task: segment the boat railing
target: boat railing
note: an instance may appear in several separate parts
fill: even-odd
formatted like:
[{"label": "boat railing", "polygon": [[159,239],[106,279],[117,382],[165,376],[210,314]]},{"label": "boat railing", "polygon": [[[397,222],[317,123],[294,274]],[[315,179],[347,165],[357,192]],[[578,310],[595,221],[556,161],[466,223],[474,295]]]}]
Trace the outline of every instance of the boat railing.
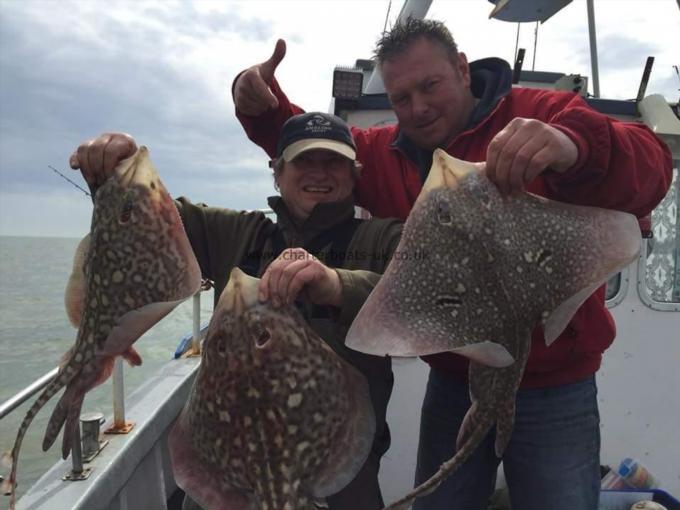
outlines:
[{"label": "boat railing", "polygon": [[[84,480],[89,474],[89,470],[83,468],[83,462],[90,462],[108,442],[99,442],[99,427],[104,421],[103,415],[99,413],[82,414],[80,420],[83,430],[82,435],[80,427],[75,428],[73,440],[73,446],[71,454],[72,464],[71,472],[63,477],[65,481]],[[104,432],[110,434],[126,434],[134,427],[134,423],[126,421],[125,414],[125,395],[123,366],[121,357],[116,357],[112,374],[113,396],[113,424]],[[54,380],[60,370],[56,367],[37,379],[8,399],[0,405],[0,419],[5,417],[47,386]],[[200,293],[210,289],[212,282],[204,281],[199,290],[192,297],[193,304],[192,319],[192,345],[198,347],[201,337],[201,325],[200,321],[201,303]]]},{"label": "boat railing", "polygon": [[1,404],[0,405],[0,419],[3,418],[49,384],[54,378],[58,372],[58,366],[37,379]]}]

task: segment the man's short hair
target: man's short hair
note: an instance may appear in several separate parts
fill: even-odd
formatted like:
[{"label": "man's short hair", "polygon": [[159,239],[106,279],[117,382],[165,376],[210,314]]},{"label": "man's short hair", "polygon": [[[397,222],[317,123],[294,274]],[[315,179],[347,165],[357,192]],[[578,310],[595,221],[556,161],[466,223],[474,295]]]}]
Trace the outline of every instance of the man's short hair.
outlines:
[{"label": "man's short hair", "polygon": [[404,22],[396,24],[391,30],[384,32],[376,44],[374,54],[379,66],[396,55],[401,54],[419,39],[425,38],[432,42],[440,45],[447,52],[452,64],[456,65],[458,53],[457,46],[450,32],[442,22],[436,20],[413,18],[409,16]]}]

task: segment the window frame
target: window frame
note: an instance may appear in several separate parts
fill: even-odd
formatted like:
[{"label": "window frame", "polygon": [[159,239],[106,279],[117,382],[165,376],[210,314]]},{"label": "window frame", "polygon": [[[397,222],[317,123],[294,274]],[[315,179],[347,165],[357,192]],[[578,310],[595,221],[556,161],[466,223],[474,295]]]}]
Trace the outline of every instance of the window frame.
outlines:
[{"label": "window frame", "polygon": [[615,307],[621,303],[625,298],[628,292],[630,279],[630,270],[628,266],[615,275],[619,277],[619,286],[616,292],[613,297],[605,300],[605,304],[607,308],[611,308]]},{"label": "window frame", "polygon": [[[669,302],[657,301],[651,297],[646,281],[647,268],[646,261],[648,253],[648,239],[642,239],[640,254],[638,259],[637,272],[637,290],[640,300],[649,308],[656,311],[668,311],[675,312],[680,311],[680,302]],[[675,241],[680,243],[680,240]]]},{"label": "window frame", "polygon": [[[637,290],[640,300],[649,308],[656,311],[680,311],[680,301],[659,301],[653,298],[649,291],[647,284],[647,259],[649,255],[649,239],[642,238],[637,268]],[[680,206],[680,160],[673,159],[673,176],[672,185],[674,182],[676,187],[675,196],[675,206],[677,211]],[[675,239],[674,250],[680,251],[680,225],[676,225],[677,232]],[[674,268],[674,273],[670,276],[675,280],[676,274],[680,269],[676,255],[676,264]],[[680,211],[676,215],[676,222],[680,221]],[[652,232],[655,226],[652,222]]]}]

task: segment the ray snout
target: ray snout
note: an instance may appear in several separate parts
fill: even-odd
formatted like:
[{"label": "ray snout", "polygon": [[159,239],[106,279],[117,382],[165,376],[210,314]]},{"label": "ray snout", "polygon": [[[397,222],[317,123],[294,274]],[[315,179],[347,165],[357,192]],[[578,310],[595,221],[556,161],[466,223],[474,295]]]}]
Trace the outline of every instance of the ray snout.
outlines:
[{"label": "ray snout", "polygon": [[150,159],[148,149],[143,145],[130,157],[120,162],[114,171],[114,176],[122,186],[126,187],[135,186],[140,186],[152,189],[160,189],[161,184],[157,172]]},{"label": "ray snout", "polygon": [[220,302],[225,301],[225,309],[227,313],[239,316],[246,310],[257,304],[258,300],[258,284],[259,280],[246,274],[236,266],[231,272],[228,284],[220,297]]}]

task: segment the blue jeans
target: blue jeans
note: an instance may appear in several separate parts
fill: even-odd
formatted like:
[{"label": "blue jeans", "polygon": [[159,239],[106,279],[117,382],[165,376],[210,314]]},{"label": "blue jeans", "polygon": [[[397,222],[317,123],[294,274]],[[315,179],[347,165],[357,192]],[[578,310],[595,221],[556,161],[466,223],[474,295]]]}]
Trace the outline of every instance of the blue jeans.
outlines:
[{"label": "blue jeans", "polygon": [[[595,376],[581,382],[548,388],[520,390],[517,395],[516,418],[512,437],[502,459],[512,506],[515,510],[598,510],[600,475],[599,461],[600,437]],[[420,437],[416,473],[416,484],[421,483],[437,471],[441,463],[453,456],[458,429],[470,404],[468,388],[441,372],[431,369],[422,409]],[[500,461],[494,454],[495,429],[492,429],[484,441],[461,468],[442,483],[431,495],[418,499],[413,506],[413,510],[482,510],[487,508],[488,500],[494,489],[497,469]]]}]

